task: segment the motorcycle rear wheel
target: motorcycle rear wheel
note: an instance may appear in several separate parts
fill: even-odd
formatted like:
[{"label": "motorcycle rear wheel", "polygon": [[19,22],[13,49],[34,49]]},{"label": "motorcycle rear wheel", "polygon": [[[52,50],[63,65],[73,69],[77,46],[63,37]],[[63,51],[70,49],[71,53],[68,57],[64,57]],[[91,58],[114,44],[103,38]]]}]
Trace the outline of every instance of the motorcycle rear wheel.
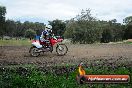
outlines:
[{"label": "motorcycle rear wheel", "polygon": [[31,56],[36,57],[40,55],[39,49],[35,47],[31,47],[29,52]]}]

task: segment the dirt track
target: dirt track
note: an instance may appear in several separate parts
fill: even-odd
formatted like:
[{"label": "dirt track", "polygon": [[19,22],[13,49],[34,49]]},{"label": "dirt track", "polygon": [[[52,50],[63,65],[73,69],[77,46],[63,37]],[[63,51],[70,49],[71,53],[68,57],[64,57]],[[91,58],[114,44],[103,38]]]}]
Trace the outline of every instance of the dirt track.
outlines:
[{"label": "dirt track", "polygon": [[81,44],[83,45],[67,45],[69,49],[67,55],[63,56],[57,56],[55,51],[55,49],[53,53],[46,53],[42,54],[38,57],[31,57],[28,51],[30,47],[24,46],[6,46],[0,47],[0,66],[5,65],[27,64],[45,65],[54,65],[73,64],[77,64],[81,62],[81,61],[85,63],[90,63],[91,61],[93,62],[99,60],[110,60],[112,62],[118,61],[122,62],[126,62],[127,61],[128,63],[132,63],[132,45],[128,44],[99,44],[85,45]]}]

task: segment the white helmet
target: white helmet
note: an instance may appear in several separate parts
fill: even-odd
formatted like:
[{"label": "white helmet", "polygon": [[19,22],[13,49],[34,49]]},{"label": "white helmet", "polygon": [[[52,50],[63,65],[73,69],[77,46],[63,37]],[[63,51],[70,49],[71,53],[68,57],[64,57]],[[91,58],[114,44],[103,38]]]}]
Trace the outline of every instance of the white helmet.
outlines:
[{"label": "white helmet", "polygon": [[46,25],[46,27],[45,28],[49,30],[53,28],[52,27],[51,25]]}]

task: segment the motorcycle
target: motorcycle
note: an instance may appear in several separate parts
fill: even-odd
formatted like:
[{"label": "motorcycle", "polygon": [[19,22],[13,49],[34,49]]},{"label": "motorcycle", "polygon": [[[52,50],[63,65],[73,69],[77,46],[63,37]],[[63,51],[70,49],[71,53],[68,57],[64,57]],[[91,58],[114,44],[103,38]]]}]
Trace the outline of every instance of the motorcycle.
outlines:
[{"label": "motorcycle", "polygon": [[56,38],[55,36],[51,36],[48,40],[50,41],[46,42],[41,42],[40,38],[39,40],[33,40],[32,42],[32,46],[29,51],[30,55],[34,57],[35,57],[39,56],[42,51],[43,53],[46,52],[51,52],[51,54],[53,50],[53,46],[56,44],[57,44],[56,49],[57,54],[60,55],[65,55],[67,53],[68,49],[66,45],[62,43],[63,39],[61,38]]}]

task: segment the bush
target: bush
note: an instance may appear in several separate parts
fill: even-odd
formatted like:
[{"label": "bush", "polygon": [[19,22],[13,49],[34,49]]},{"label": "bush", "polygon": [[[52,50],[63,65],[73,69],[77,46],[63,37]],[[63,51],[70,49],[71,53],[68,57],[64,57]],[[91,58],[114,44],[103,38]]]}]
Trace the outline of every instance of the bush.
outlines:
[{"label": "bush", "polygon": [[33,29],[28,29],[27,31],[26,29],[25,36],[25,37],[30,38],[34,38],[35,34],[36,36],[36,31],[32,30]]}]

